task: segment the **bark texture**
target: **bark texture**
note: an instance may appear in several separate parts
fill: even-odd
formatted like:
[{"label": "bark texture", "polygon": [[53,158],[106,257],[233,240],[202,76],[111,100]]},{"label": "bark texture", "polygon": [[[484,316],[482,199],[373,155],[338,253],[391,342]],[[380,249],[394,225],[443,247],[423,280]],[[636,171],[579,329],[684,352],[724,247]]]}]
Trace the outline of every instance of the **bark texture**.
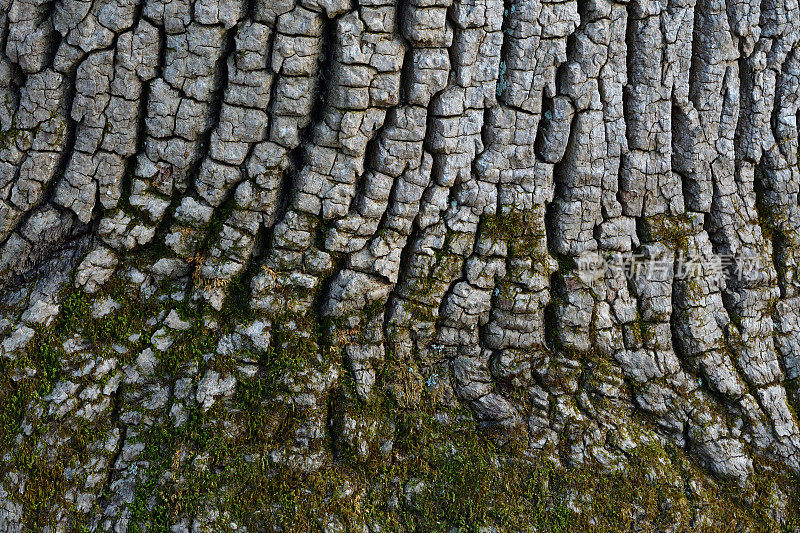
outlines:
[{"label": "bark texture", "polygon": [[[794,527],[791,478],[800,472],[800,275],[800,171],[797,166],[800,81],[800,14],[796,0],[0,0],[0,478],[0,531],[308,529],[374,531],[460,527],[507,531],[577,522],[618,527],[595,504],[607,492],[629,505],[626,526],[657,530]],[[585,257],[612,259],[635,254],[677,264],[684,255],[708,259],[693,276],[627,276],[615,270],[589,280],[580,266]],[[543,464],[549,467],[538,495],[467,484],[478,473],[525,484]],[[756,257],[760,268],[745,277],[728,270],[718,283],[707,269],[712,256]],[[588,472],[615,483],[590,486],[568,472]],[[528,502],[508,520],[502,498]],[[485,507],[461,507],[484,494],[495,498]],[[463,467],[459,475],[435,477],[452,463]],[[491,466],[470,462],[489,449]],[[629,495],[616,484],[637,478]]]}]

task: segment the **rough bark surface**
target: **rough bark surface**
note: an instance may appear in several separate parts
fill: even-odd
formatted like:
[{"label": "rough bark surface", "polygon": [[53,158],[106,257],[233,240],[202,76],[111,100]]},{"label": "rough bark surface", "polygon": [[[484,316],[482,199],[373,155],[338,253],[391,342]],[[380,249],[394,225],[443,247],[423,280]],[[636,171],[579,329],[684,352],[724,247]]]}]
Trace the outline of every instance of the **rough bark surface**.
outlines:
[{"label": "rough bark surface", "polygon": [[[487,531],[569,528],[571,524],[665,530],[798,527],[793,480],[800,472],[800,171],[797,166],[800,81],[800,17],[797,0],[0,0],[0,531],[145,530],[199,531],[308,529],[374,531],[483,528]],[[683,256],[706,258],[694,276],[630,276],[611,270],[589,280],[580,266],[586,257],[610,259],[635,254],[678,264]],[[707,270],[714,255],[757,259],[760,267],[746,277],[727,270],[720,283]]]}]

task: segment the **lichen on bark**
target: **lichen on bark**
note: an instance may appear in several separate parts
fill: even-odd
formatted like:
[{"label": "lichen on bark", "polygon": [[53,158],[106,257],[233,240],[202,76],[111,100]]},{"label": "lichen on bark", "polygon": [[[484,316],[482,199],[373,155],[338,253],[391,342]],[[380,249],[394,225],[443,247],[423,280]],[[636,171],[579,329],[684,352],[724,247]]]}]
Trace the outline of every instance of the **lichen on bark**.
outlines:
[{"label": "lichen on bark", "polygon": [[[800,101],[800,10],[796,0],[595,0],[121,0],[113,2],[0,0],[0,531],[578,531],[798,531],[800,469],[800,237],[798,131]],[[610,263],[634,256],[667,263],[668,274],[631,276],[615,268],[588,277],[585,259]],[[690,277],[675,273],[687,256],[702,260]],[[723,257],[736,263],[718,279],[711,260]],[[758,267],[741,276],[745,259]]]}]

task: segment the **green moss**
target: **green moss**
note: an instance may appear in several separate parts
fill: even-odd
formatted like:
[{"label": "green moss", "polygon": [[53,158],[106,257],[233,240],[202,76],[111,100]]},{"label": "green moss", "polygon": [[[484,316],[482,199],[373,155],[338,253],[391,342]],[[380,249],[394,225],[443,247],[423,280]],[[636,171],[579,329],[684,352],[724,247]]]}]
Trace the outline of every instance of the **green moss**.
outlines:
[{"label": "green moss", "polygon": [[662,242],[671,245],[672,248],[685,251],[688,247],[688,237],[692,231],[692,222],[687,214],[677,215],[660,214],[640,219],[640,225],[641,237],[644,242]]},{"label": "green moss", "polygon": [[0,429],[0,442],[3,450],[14,449],[14,440],[21,430],[21,426],[26,407],[31,403],[49,394],[61,375],[61,355],[52,338],[43,329],[39,329],[31,342],[31,348],[20,358],[13,361],[0,356]]},{"label": "green moss", "polygon": [[[49,424],[39,425],[34,407],[45,406],[44,399],[63,377],[62,361],[67,357],[61,346],[63,339],[53,334],[55,328],[38,327],[26,353],[14,360],[0,358],[0,447],[5,455],[1,472],[15,471],[26,475],[15,496],[22,505],[23,513],[22,521],[28,531],[39,531],[53,525],[57,518],[53,513],[57,503],[69,512],[75,505],[65,500],[66,487],[65,468],[85,463],[92,457],[97,455],[96,443],[106,438],[111,424],[108,418],[103,417],[95,423],[79,419],[71,420],[70,425],[62,428]],[[63,442],[57,447],[53,447],[51,442],[42,440],[44,434],[54,430]],[[84,517],[76,515],[71,520],[71,527],[78,531],[85,527]],[[67,312],[79,312],[82,307],[80,300],[73,299],[67,302]],[[28,427],[27,433],[21,439],[24,421]]]},{"label": "green moss", "polygon": [[[233,521],[256,532],[281,527],[288,531],[316,531],[323,520],[335,515],[349,531],[365,523],[378,523],[387,531],[448,531],[455,526],[469,532],[487,524],[503,531],[602,531],[657,530],[676,523],[679,530],[703,530],[691,521],[702,510],[719,529],[747,526],[753,531],[780,531],[769,515],[769,494],[777,484],[788,497],[789,525],[797,524],[797,480],[776,475],[780,468],[761,464],[749,491],[712,481],[678,449],[653,443],[636,447],[625,455],[625,471],[606,471],[590,460],[575,468],[555,468],[547,457],[532,453],[524,439],[501,440],[477,426],[468,410],[442,411],[426,389],[413,408],[401,404],[387,392],[389,383],[400,378],[410,362],[396,360],[391,353],[378,373],[374,397],[366,403],[356,399],[351,373],[344,373],[328,398],[331,420],[326,421],[324,446],[335,451],[344,426],[334,418],[345,412],[378,428],[366,455],[339,447],[320,471],[305,474],[271,460],[270,453],[289,446],[309,415],[279,400],[281,378],[325,362],[337,340],[329,336],[344,324],[288,312],[272,317],[272,347],[264,353],[236,354],[205,361],[202,355],[213,352],[220,337],[240,316],[210,332],[201,325],[207,308],[186,301],[179,314],[194,321],[192,329],[174,333],[175,343],[161,358],[158,370],[167,380],[176,378],[188,363],[196,364],[201,374],[211,366],[235,371],[235,362],[243,356],[259,360],[261,372],[255,378],[238,380],[234,397],[227,403],[216,403],[208,412],[189,408],[188,419],[179,429],[166,420],[139,435],[146,446],[140,458],[144,466],[131,510],[131,531],[165,531],[181,517],[202,516],[207,505],[228,513],[213,526],[217,531]],[[61,315],[51,328],[40,328],[30,351],[14,362],[0,358],[0,437],[4,450],[14,449],[13,460],[4,468],[17,468],[30,476],[24,495],[25,525],[33,532],[52,522],[52,502],[63,503],[65,468],[92,456],[91,444],[110,427],[110,421],[68,427],[69,443],[55,458],[44,459],[36,450],[36,433],[19,446],[14,441],[22,426],[22,416],[61,379],[62,340],[78,331],[99,352],[143,329],[145,320],[162,310],[158,303],[142,304],[112,283],[110,292],[124,307],[98,320],[91,317],[92,297],[75,289],[64,297]],[[582,378],[588,387],[602,384],[615,367],[596,353],[582,354]],[[25,368],[36,368],[33,378],[17,381],[12,378]],[[700,495],[689,492],[682,480],[700,480]],[[382,310],[379,306],[364,311],[364,321]],[[391,450],[380,450],[381,439],[392,442]],[[647,327],[639,321],[631,326],[641,333]],[[574,503],[584,512],[571,511]]]},{"label": "green moss", "polygon": [[5,130],[0,130],[0,150],[6,149],[17,143],[18,139],[25,139],[26,144],[30,139],[28,130],[21,129],[14,127],[12,127]]},{"label": "green moss", "polygon": [[66,339],[77,333],[98,352],[112,355],[113,344],[129,344],[128,338],[143,331],[146,320],[161,311],[161,305],[153,301],[146,305],[117,282],[111,284],[106,294],[120,304],[120,308],[112,311],[103,317],[95,318],[92,314],[92,305],[103,297],[101,296],[92,298],[81,289],[70,289],[62,299],[60,312],[51,329],[47,334],[54,338]]},{"label": "green moss", "polygon": [[[533,464],[503,463],[498,449],[469,423],[452,431],[424,415],[409,413],[396,416],[396,452],[388,457],[366,462],[345,461],[332,464],[320,472],[305,474],[273,465],[269,461],[245,459],[245,453],[264,450],[249,438],[232,447],[214,436],[224,434],[213,425],[204,424],[202,415],[190,421],[177,437],[161,433],[149,443],[154,452],[146,457],[169,469],[170,455],[156,450],[170,450],[178,441],[195,456],[208,455],[208,468],[203,471],[181,467],[178,474],[185,479],[179,483],[174,482],[175,476],[164,482],[142,486],[133,519],[157,530],[169,526],[176,517],[196,513],[204,502],[213,501],[218,487],[227,489],[216,504],[230,513],[231,519],[255,530],[283,527],[288,531],[316,531],[321,519],[336,515],[349,530],[364,522],[378,522],[390,531],[446,531],[457,524],[469,530],[480,524],[515,525],[526,521],[554,531],[570,531],[571,515],[563,506],[545,509],[547,498],[546,483],[553,469]],[[420,491],[408,499],[403,491],[404,485],[415,486],[419,483]],[[349,484],[356,490],[351,497],[340,497],[341,490]],[[146,504],[148,494],[156,494],[156,506],[150,510]],[[150,480],[160,478],[157,468],[148,473]],[[242,394],[253,399],[250,391]],[[204,430],[211,438],[201,437]]]},{"label": "green moss", "polygon": [[272,347],[265,355],[262,361],[269,374],[279,374],[286,371],[297,371],[303,368],[317,357],[322,352],[325,345],[323,338],[324,333],[321,322],[317,320],[312,314],[298,314],[287,311],[273,318],[272,341]]},{"label": "green moss", "polygon": [[501,214],[482,215],[479,227],[479,236],[493,239],[499,242],[507,243],[509,257],[530,257],[537,264],[543,264],[546,260],[547,249],[546,234],[542,221],[544,215],[536,210],[523,211],[515,210],[510,210]]},{"label": "green moss", "polygon": [[[200,446],[189,455],[207,454],[208,469],[198,473],[188,468],[180,468],[181,483],[172,479],[155,487],[143,486],[142,493],[157,495],[156,507],[138,515],[157,529],[169,524],[171,518],[196,512],[204,502],[211,502],[230,514],[231,520],[255,530],[282,528],[287,531],[317,531],[322,520],[336,516],[349,531],[364,523],[377,523],[389,531],[448,531],[454,526],[470,532],[488,524],[502,531],[624,531],[643,527],[649,532],[677,523],[680,530],[733,530],[745,523],[754,531],[779,531],[778,526],[764,515],[768,500],[761,497],[775,481],[771,476],[755,483],[755,503],[749,508],[734,488],[701,481],[702,496],[688,495],[680,477],[704,479],[694,466],[682,459],[682,451],[654,444],[640,445],[629,453],[626,471],[608,472],[590,464],[564,471],[532,455],[524,459],[520,448],[499,446],[465,416],[462,422],[440,423],[424,412],[382,412],[394,422],[395,445],[390,455],[374,457],[372,461],[354,461],[345,455],[319,472],[305,474],[258,459],[244,460],[245,454],[263,449],[252,437],[234,444],[221,442],[213,425],[205,426],[208,438],[202,439],[197,429],[181,431],[179,442]],[[693,526],[693,518],[701,511],[712,521],[710,527]],[[577,514],[569,509],[571,500],[583,510]],[[252,400],[259,396],[251,391],[242,394]],[[459,412],[453,412],[449,419],[458,421]],[[200,418],[191,423],[204,428]],[[341,495],[348,485],[353,493]]]}]

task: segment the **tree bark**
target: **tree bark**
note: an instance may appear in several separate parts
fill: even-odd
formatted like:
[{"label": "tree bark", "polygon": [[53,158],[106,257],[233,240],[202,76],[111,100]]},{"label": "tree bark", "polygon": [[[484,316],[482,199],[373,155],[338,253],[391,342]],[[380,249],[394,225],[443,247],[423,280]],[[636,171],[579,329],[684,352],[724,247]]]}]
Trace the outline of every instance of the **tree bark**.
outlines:
[{"label": "tree bark", "polygon": [[[792,476],[800,475],[800,278],[800,169],[797,162],[800,83],[800,11],[796,0],[579,1],[509,0],[125,0],[114,2],[0,0],[0,261],[0,457],[0,532],[93,530],[214,531],[245,527],[375,531],[469,525],[510,530],[555,525],[561,508],[574,523],[623,527],[587,502],[619,497],[630,523],[655,530],[729,527],[799,527]],[[496,498],[481,514],[437,499],[439,488],[474,506],[485,493],[537,503],[505,523]],[[583,487],[569,472],[632,480],[631,500],[608,486]],[[466,451],[463,461],[426,455],[425,434]],[[521,484],[546,464],[549,483],[537,498],[523,496]],[[298,521],[283,516],[278,477],[287,482]],[[479,470],[517,488],[495,493],[472,473]],[[469,467],[447,482],[431,473],[455,462]],[[351,510],[360,497],[382,511],[381,518]],[[321,484],[337,485],[346,496],[312,498]],[[496,464],[486,471],[470,461],[486,452]],[[259,466],[262,477],[239,476],[243,464]]]}]

